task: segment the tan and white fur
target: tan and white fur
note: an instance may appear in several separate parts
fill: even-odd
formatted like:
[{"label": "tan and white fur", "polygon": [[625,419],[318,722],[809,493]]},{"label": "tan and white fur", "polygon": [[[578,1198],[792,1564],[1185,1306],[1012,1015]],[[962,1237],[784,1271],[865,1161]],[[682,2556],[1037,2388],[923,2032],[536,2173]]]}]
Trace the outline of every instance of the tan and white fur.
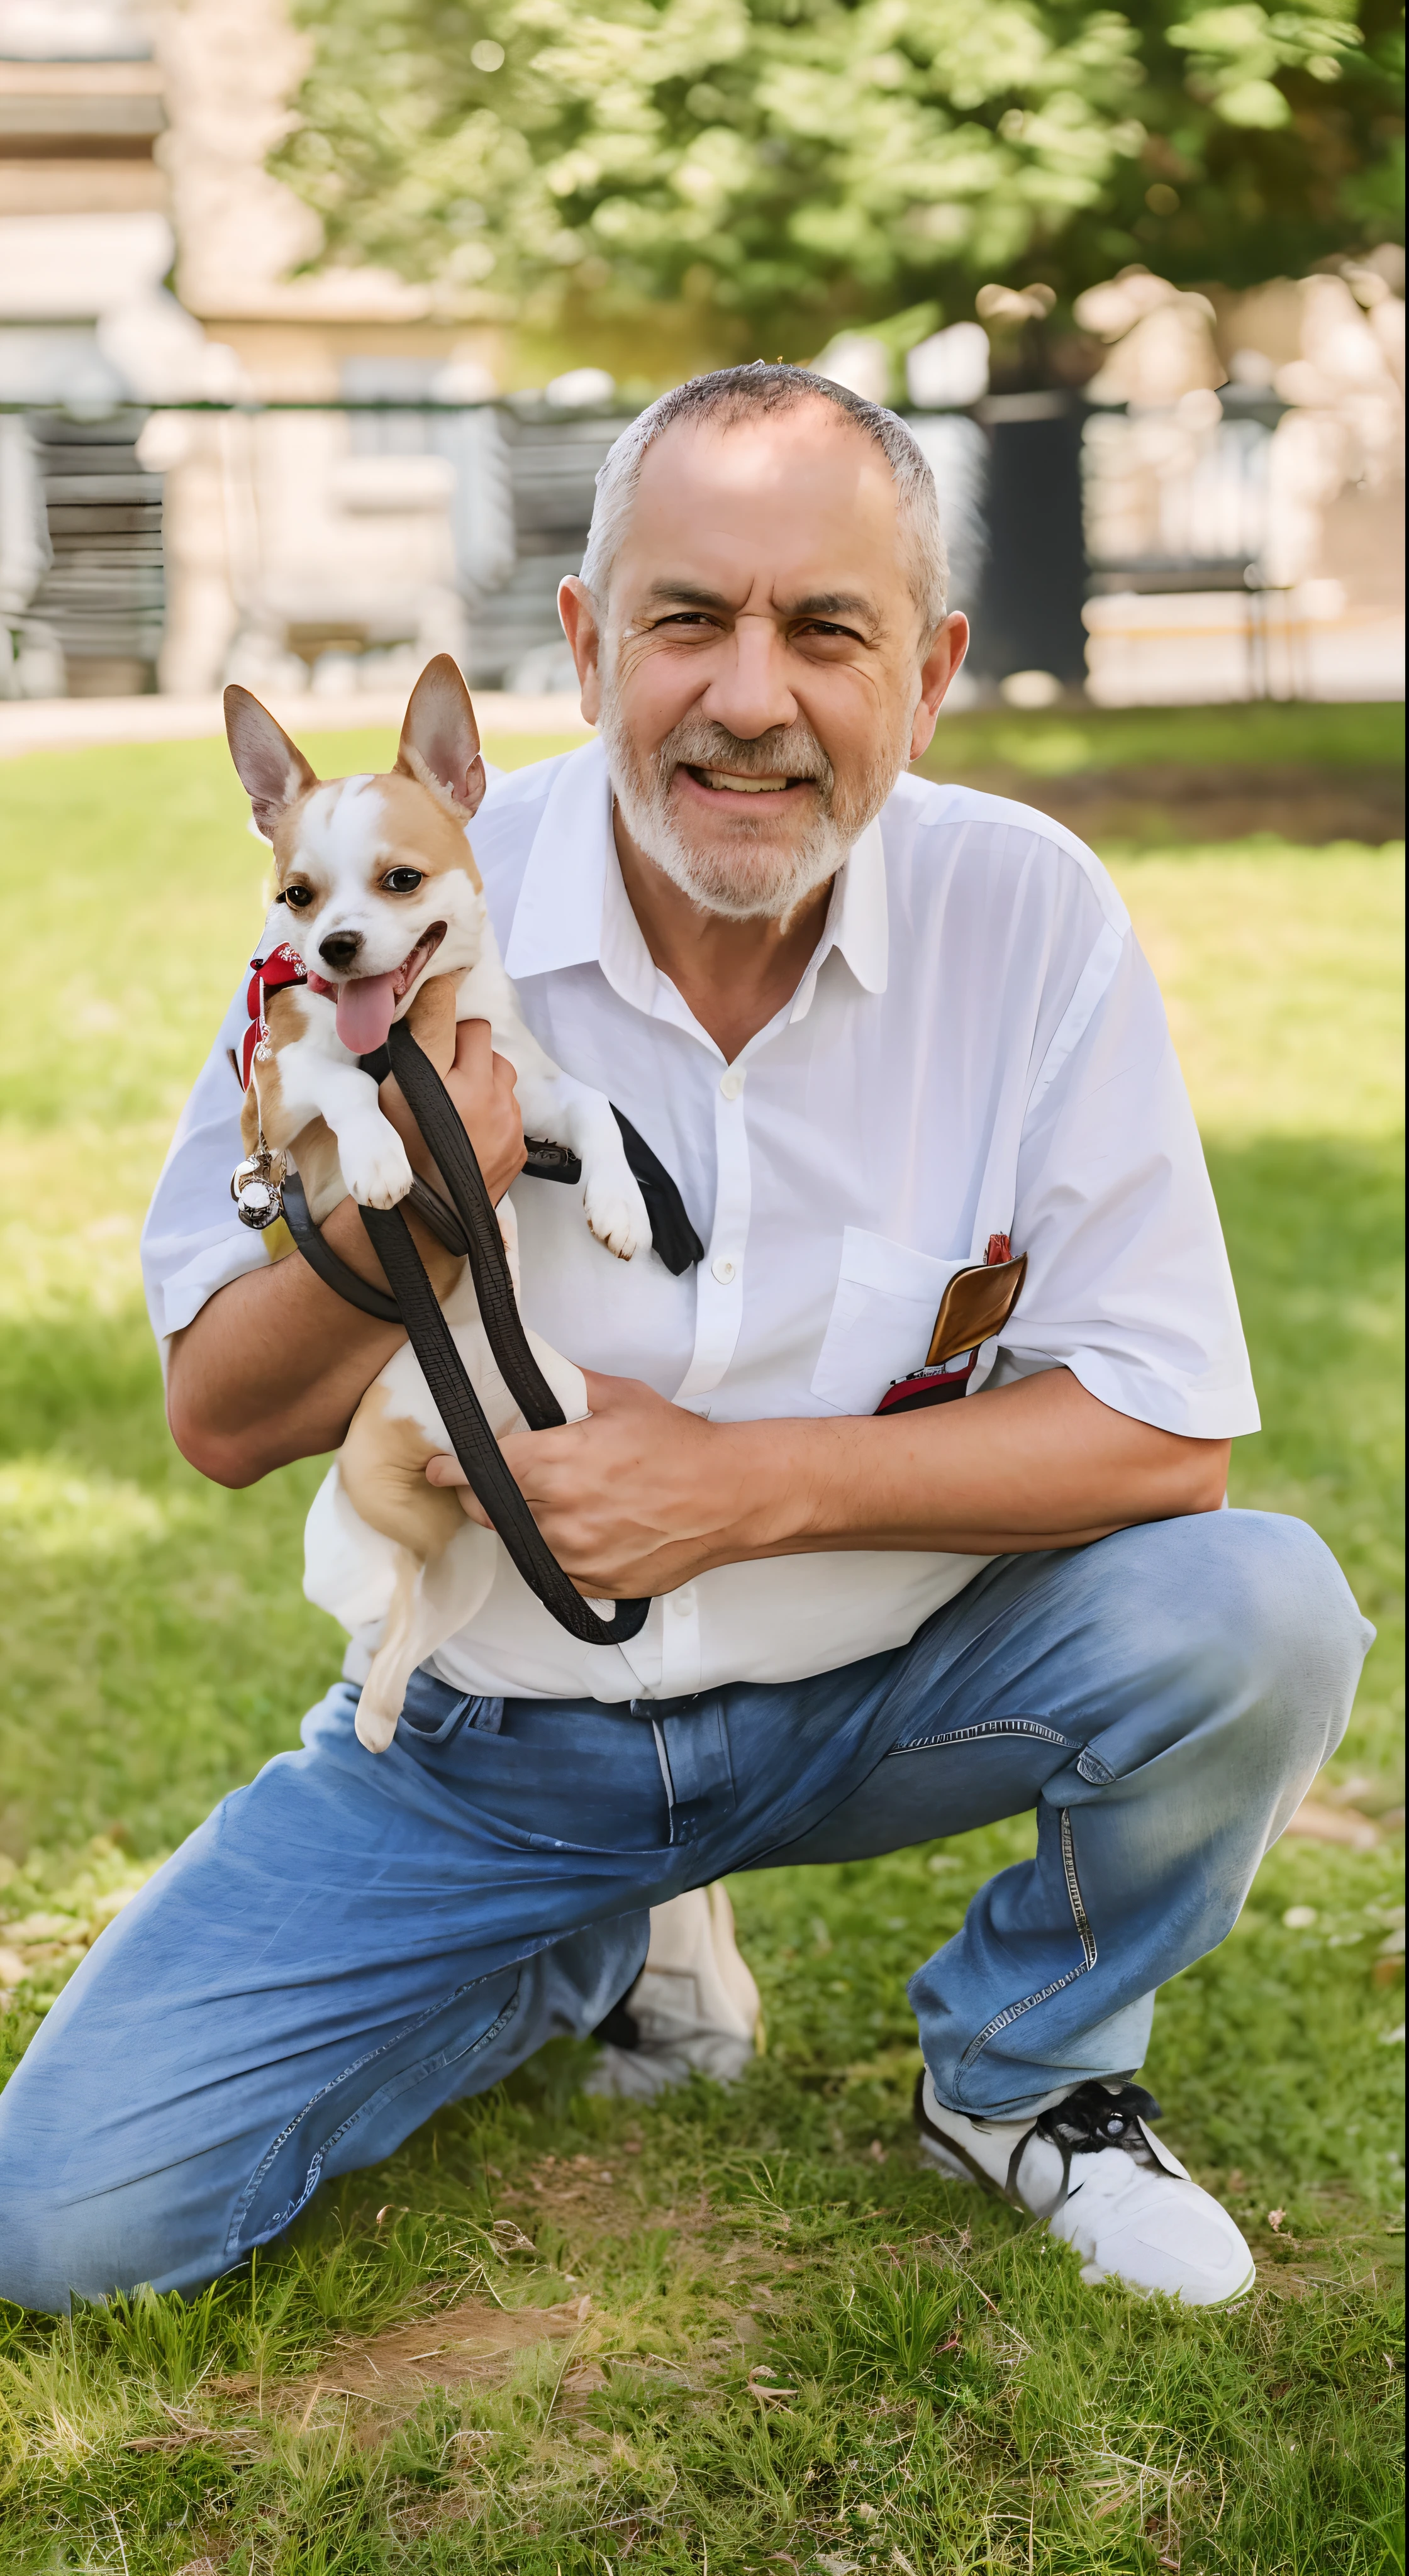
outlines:
[{"label": "tan and white fur", "polygon": [[[419,1042],[443,1074],[453,1061],[457,1021],[489,1021],[495,1050],[513,1062],[525,1129],[579,1155],[586,1222],[609,1251],[626,1260],[650,1241],[649,1221],[608,1101],[555,1066],[528,1030],[500,956],[466,831],[486,784],[471,702],[456,664],[445,655],[430,663],[411,696],[393,772],[324,782],[260,703],[239,687],[225,692],[229,745],[259,828],[274,846],[282,937],[326,989],[291,984],[268,995],[266,1039],[256,1048],[241,1126],[247,1152],[262,1138],[296,1168],[318,1223],[346,1195],[384,1209],[406,1197],[414,1177],[404,1146],[357,1057],[374,1051],[391,1019],[409,1018]],[[310,1547],[354,1548],[362,1595],[390,1595],[381,1640],[362,1692],[356,1723],[360,1741],[377,1752],[391,1743],[411,1672],[481,1607],[495,1576],[498,1539],[467,1519],[453,1490],[428,1485],[424,1466],[451,1446],[414,1352],[404,1344],[366,1391],[310,1526]],[[524,1424],[488,1349],[466,1263],[430,1246],[426,1259],[461,1356],[497,1437]],[[583,1375],[530,1331],[529,1342],[569,1422],[587,1414]],[[497,1212],[517,1293],[517,1235],[508,1199]]]}]

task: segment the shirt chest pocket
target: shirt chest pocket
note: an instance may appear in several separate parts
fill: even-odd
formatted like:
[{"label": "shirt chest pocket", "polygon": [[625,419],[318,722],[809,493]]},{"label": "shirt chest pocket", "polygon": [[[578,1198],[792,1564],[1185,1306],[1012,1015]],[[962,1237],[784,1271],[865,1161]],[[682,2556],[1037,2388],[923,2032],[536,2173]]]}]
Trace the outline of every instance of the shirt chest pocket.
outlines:
[{"label": "shirt chest pocket", "polygon": [[970,1266],[972,1255],[943,1260],[859,1228],[847,1227],[844,1231],[839,1281],[810,1392],[823,1403],[847,1415],[871,1415],[891,1382],[924,1365],[944,1287],[957,1272]]}]

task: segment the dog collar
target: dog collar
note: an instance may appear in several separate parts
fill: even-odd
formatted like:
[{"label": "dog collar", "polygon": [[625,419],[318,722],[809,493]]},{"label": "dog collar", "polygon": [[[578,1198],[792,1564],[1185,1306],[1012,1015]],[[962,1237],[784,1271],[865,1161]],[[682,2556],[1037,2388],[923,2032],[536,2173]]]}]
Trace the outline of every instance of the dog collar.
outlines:
[{"label": "dog collar", "polygon": [[255,1052],[268,1038],[265,1010],[265,992],[310,981],[305,963],[288,943],[282,943],[264,956],[258,955],[251,960],[251,975],[246,997],[248,1024],[243,1035],[241,1059],[242,1087],[249,1089]]},{"label": "dog collar", "polygon": [[242,1079],[244,1088],[249,1089],[254,1054],[268,1036],[264,1005],[264,992],[293,984],[306,984],[310,990],[324,997],[336,999],[337,987],[309,969],[290,944],[282,943],[265,958],[256,957],[250,961],[252,974],[247,996],[248,1026],[244,1034],[242,1050]]}]

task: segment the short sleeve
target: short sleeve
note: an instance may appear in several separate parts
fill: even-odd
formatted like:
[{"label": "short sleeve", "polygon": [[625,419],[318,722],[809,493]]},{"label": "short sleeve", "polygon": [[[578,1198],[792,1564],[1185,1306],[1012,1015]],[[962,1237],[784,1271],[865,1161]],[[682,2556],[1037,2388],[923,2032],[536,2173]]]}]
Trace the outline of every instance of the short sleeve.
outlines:
[{"label": "short sleeve", "polygon": [[241,1224],[230,1195],[230,1177],[244,1151],[239,1128],[243,1094],[233,1059],[248,1021],[242,984],[184,1109],[155,1190],[142,1233],[141,1258],[149,1316],[163,1354],[171,1336],[188,1325],[212,1295],[236,1279],[267,1266],[264,1238]]},{"label": "short sleeve", "polygon": [[1133,935],[1107,924],[1033,1085],[1019,1149],[1013,1241],[1029,1258],[1029,1274],[999,1355],[999,1379],[1061,1364],[1103,1403],[1138,1420],[1187,1437],[1223,1438],[1257,1431],[1259,1416],[1231,1272],[1202,1147],[1155,979]]}]

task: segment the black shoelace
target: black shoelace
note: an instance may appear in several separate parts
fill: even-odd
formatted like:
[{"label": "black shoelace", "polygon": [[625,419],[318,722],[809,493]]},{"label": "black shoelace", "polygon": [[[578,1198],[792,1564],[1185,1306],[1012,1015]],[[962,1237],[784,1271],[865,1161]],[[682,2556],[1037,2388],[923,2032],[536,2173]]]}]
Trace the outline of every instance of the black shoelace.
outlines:
[{"label": "black shoelace", "polygon": [[1117,2148],[1146,2168],[1159,2168],[1159,2160],[1152,2150],[1142,2124],[1159,2120],[1161,2107],[1143,2087],[1127,2082],[1114,2093],[1098,2080],[1089,2080],[1058,2104],[1039,2114],[1013,2151],[1007,2174],[1007,2196],[1018,2200],[1018,2173],[1025,2150],[1038,2135],[1056,2147],[1062,2159],[1061,2183],[1056,2198],[1039,2215],[1049,2219],[1064,2206],[1072,2191],[1071,2172],[1074,2157]]}]

